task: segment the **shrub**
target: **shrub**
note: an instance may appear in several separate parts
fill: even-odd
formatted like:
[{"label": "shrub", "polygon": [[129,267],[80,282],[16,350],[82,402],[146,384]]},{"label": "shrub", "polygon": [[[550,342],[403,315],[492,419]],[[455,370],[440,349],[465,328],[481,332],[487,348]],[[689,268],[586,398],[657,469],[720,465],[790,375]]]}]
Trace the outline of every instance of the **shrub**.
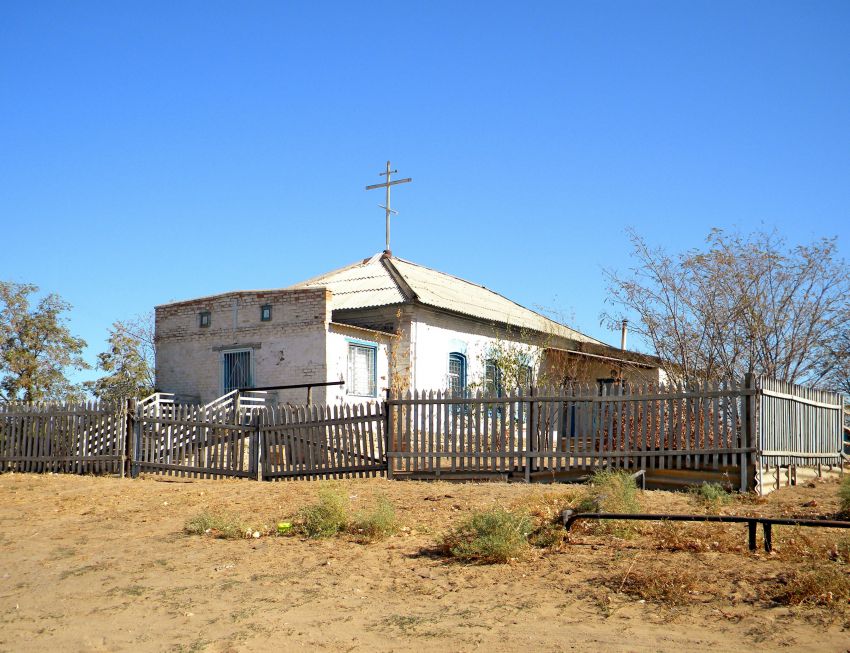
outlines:
[{"label": "shrub", "polygon": [[691,496],[699,502],[708,507],[716,507],[728,503],[732,497],[721,484],[714,482],[703,483],[690,489]]},{"label": "shrub", "polygon": [[504,563],[521,555],[528,548],[528,537],[533,529],[531,519],[525,514],[514,513],[500,508],[494,508],[485,511],[475,512],[466,520],[449,532],[443,539],[443,546],[450,555],[461,560],[486,563]]},{"label": "shrub", "polygon": [[[637,486],[634,479],[628,472],[620,471],[597,470],[590,479],[591,494],[583,499],[576,507],[577,511],[584,512],[636,513],[641,510],[637,500]],[[627,521],[613,521],[601,520],[586,526],[592,532],[613,534],[622,537],[630,536],[635,530],[635,523]]]},{"label": "shrub", "polygon": [[237,539],[244,538],[249,527],[234,515],[230,513],[211,511],[205,511],[185,521],[184,533],[198,535],[209,534],[216,538],[225,539]]},{"label": "shrub", "polygon": [[839,487],[838,495],[841,503],[840,508],[842,513],[850,514],[850,475],[845,475],[845,476]]},{"label": "shrub", "polygon": [[387,538],[395,533],[399,529],[394,507],[390,501],[384,496],[379,496],[372,511],[357,514],[349,530],[359,539],[366,541],[375,541]]},{"label": "shrub", "polygon": [[529,537],[529,542],[534,546],[540,548],[556,548],[565,541],[567,533],[560,519],[554,522],[546,522],[532,532]]},{"label": "shrub", "polygon": [[598,470],[594,474],[590,481],[597,496],[596,502],[601,511],[619,513],[637,513],[640,509],[637,499],[637,486],[634,478],[628,472],[620,471]]},{"label": "shrub", "polygon": [[346,497],[338,491],[326,488],[319,490],[317,502],[302,509],[298,514],[296,527],[298,531],[309,537],[314,538],[331,537],[346,529],[348,522],[348,507]]}]

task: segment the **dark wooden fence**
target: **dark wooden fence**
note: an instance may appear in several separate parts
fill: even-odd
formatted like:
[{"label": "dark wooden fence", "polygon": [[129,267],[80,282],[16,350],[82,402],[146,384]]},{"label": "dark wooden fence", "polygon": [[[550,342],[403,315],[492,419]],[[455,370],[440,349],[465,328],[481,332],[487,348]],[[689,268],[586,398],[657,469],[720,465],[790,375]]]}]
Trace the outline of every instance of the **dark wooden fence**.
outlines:
[{"label": "dark wooden fence", "polygon": [[651,469],[715,469],[737,467],[741,486],[748,486],[748,470],[757,446],[754,427],[756,385],[751,377],[746,385],[725,382],[688,387],[677,386],[579,385],[567,388],[517,390],[501,396],[489,396],[479,393],[471,397],[457,397],[449,393],[415,392],[388,399],[389,448],[390,474],[420,475],[495,473],[532,480],[600,468]]},{"label": "dark wooden fence", "polygon": [[260,432],[262,447],[262,478],[267,479],[298,478],[333,478],[375,476],[386,472],[385,445],[385,417],[383,404],[324,406],[283,406],[263,411]]},{"label": "dark wooden fence", "polygon": [[0,471],[132,474],[147,472],[204,478],[240,477],[256,479],[331,478],[387,475],[391,477],[492,476],[529,481],[568,480],[601,468],[641,470],[670,476],[679,472],[711,474],[745,490],[754,487],[757,467],[842,463],[842,396],[750,376],[743,383],[727,382],[690,386],[576,385],[571,388],[518,390],[498,396],[457,396],[444,392],[415,392],[362,405],[268,407],[257,397],[245,402],[233,393],[204,406],[178,405],[170,395],[158,394],[134,404],[0,404]]},{"label": "dark wooden fence", "polygon": [[254,410],[235,410],[229,407],[184,405],[167,403],[140,406],[136,413],[133,435],[133,475],[144,471],[205,478],[242,477],[257,478],[258,441],[257,422]]},{"label": "dark wooden fence", "polygon": [[13,402],[0,405],[0,471],[122,474],[127,428],[127,406],[95,402],[35,404]]}]

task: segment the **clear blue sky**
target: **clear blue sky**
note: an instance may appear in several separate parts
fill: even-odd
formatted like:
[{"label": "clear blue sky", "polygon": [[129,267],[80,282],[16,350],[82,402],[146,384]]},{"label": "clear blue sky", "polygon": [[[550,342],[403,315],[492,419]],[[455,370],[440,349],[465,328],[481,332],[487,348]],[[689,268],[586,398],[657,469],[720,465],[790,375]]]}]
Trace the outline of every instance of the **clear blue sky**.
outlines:
[{"label": "clear blue sky", "polygon": [[678,250],[699,245],[711,227],[776,227],[796,243],[836,234],[845,257],[850,244],[850,2],[426,2],[10,2],[0,4],[0,279],[34,283],[72,302],[71,329],[89,342],[89,360],[103,348],[108,326],[166,301],[237,289],[281,287],[381,251],[384,235],[379,191],[364,192],[388,159],[414,181],[394,194],[393,252],[403,257],[483,284],[531,307],[550,307],[572,316],[572,325],[614,343],[618,337],[598,325],[606,294],[601,268],[629,266],[625,228],[632,225],[652,242]]}]

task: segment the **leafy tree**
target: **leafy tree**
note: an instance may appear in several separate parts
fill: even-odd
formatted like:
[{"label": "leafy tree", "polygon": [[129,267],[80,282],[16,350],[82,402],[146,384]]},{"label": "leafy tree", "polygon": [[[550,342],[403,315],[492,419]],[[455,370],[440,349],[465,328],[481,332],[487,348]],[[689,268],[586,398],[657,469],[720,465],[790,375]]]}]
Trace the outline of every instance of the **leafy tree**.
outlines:
[{"label": "leafy tree", "polygon": [[55,293],[44,296],[35,307],[31,306],[31,296],[39,290],[35,285],[0,281],[0,396],[7,401],[19,400],[34,401],[68,398],[79,394],[79,389],[72,385],[65,375],[66,368],[86,369],[90,366],[82,358],[85,341],[72,335],[67,326],[67,319],[62,315],[72,307]]},{"label": "leafy tree", "polygon": [[117,400],[122,398],[147,395],[153,392],[155,380],[154,367],[154,330],[152,313],[129,320],[114,322],[110,330],[108,351],[98,354],[98,368],[107,374],[93,382],[87,383],[87,388],[99,398],[106,400]]},{"label": "leafy tree", "polygon": [[835,346],[850,317],[850,270],[837,254],[834,238],[789,248],[775,232],[756,232],[748,235],[728,234],[716,228],[707,236],[706,247],[671,256],[662,248],[651,248],[642,237],[630,232],[636,266],[625,276],[608,270],[610,301],[620,310],[604,313],[602,318],[615,328],[623,317],[636,314],[639,320],[631,322],[633,329],[645,338],[673,376],[689,381],[697,379],[740,378],[745,372],[764,374],[789,382],[821,383],[847,363],[847,352]]}]

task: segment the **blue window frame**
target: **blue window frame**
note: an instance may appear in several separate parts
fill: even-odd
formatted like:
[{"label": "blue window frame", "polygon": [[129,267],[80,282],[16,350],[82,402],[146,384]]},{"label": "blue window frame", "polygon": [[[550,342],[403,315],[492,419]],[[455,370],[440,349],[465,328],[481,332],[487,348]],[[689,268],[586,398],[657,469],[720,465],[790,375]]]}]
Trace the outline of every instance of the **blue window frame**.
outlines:
[{"label": "blue window frame", "polygon": [[449,354],[448,367],[448,388],[453,396],[461,396],[465,393],[467,378],[467,361],[466,356],[460,353],[454,352]]},{"label": "blue window frame", "polygon": [[351,395],[377,397],[377,344],[348,339],[348,376],[346,386],[347,394]]}]

